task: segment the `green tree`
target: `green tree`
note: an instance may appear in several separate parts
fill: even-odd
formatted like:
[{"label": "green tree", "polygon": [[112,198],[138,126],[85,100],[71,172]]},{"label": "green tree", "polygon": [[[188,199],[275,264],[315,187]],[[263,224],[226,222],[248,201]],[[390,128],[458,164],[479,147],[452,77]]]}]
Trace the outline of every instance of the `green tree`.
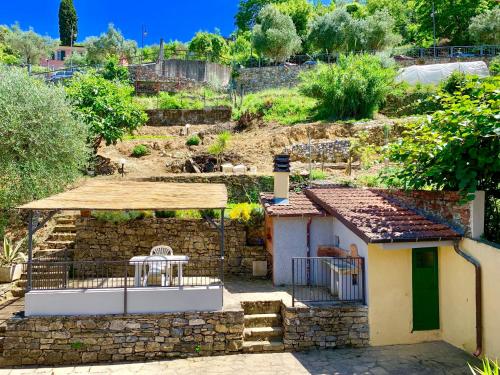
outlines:
[{"label": "green tree", "polygon": [[18,68],[0,66],[0,220],[0,237],[9,210],[19,204],[50,195],[59,191],[80,175],[88,159],[89,151],[86,145],[88,130],[86,125],[75,117],[63,89],[59,86],[47,85],[36,78],[30,77],[25,72]]},{"label": "green tree", "polygon": [[264,56],[279,62],[285,60],[295,53],[299,51],[301,46],[301,40],[297,33],[291,17],[283,14],[271,5],[267,5],[260,11],[258,19],[258,24],[254,27],[253,36],[253,42],[257,52]]},{"label": "green tree", "polygon": [[264,6],[275,3],[279,2],[281,0],[240,0],[238,7],[238,10],[235,16],[235,23],[239,31],[251,31],[256,23],[257,16]]},{"label": "green tree", "polygon": [[275,7],[282,13],[286,15],[290,16],[295,26],[297,34],[304,40],[308,33],[308,25],[314,14],[314,9],[313,5],[307,0],[288,0],[275,4]]},{"label": "green tree", "polygon": [[342,119],[352,118],[357,119],[372,117],[374,113],[390,91],[396,72],[393,67],[385,67],[381,59],[373,55],[364,54],[362,55],[341,55],[338,59],[336,64],[322,64],[316,69],[303,73],[301,77],[300,91],[304,94],[318,100],[318,107],[320,115],[325,118]]},{"label": "green tree", "polygon": [[364,30],[360,31],[364,34],[364,49],[368,51],[380,51],[394,46],[400,43],[402,39],[400,35],[394,32],[395,26],[395,22],[388,10],[385,9],[376,11],[373,15],[366,17],[364,24]]},{"label": "green tree", "polygon": [[78,31],[78,20],[76,10],[73,3],[73,0],[61,0],[59,10],[59,30],[60,38],[62,45],[69,46],[73,44],[76,40],[77,35]]},{"label": "green tree", "polygon": [[104,78],[111,81],[116,81],[124,83],[130,83],[129,71],[127,67],[120,65],[117,57],[114,56],[107,59],[103,69],[100,73],[102,76]]},{"label": "green tree", "polygon": [[496,7],[492,9],[479,14],[471,19],[471,22],[468,29],[472,40],[477,43],[488,44],[500,44],[500,7]]},{"label": "green tree", "polygon": [[11,53],[10,53],[8,48],[5,44],[1,43],[0,44],[0,64],[13,65],[17,64],[19,59],[18,58],[18,57]]},{"label": "green tree", "polygon": [[412,22],[412,7],[411,3],[413,0],[408,1],[406,0],[368,0],[366,6],[367,11],[369,14],[373,14],[378,11],[386,10],[394,20],[395,24],[395,29],[394,31],[402,35],[404,42],[408,43],[414,41],[414,36],[412,33],[415,26]]},{"label": "green tree", "polygon": [[227,150],[231,139],[231,135],[228,131],[224,131],[218,135],[214,143],[211,144],[208,148],[208,152],[213,155],[217,157],[217,166],[220,166],[222,163],[222,159],[224,154]]},{"label": "green tree", "polygon": [[[435,10],[436,36],[440,39],[449,40],[451,44],[458,45],[463,45],[470,42],[470,36],[468,32],[468,28],[473,17],[495,6],[496,0],[458,0],[454,1],[444,0],[434,0]],[[432,2],[425,0],[414,0],[415,19],[418,26],[418,38],[420,42],[432,43],[433,33]]]},{"label": "green tree", "polygon": [[232,41],[230,41],[228,45],[229,49],[229,53],[232,61],[238,62],[242,62],[249,58],[253,57],[254,52],[252,46],[251,34],[250,30],[245,32],[238,32],[234,37]]},{"label": "green tree", "polygon": [[54,40],[48,37],[43,37],[36,33],[31,29],[24,31],[20,28],[18,24],[13,25],[4,37],[6,45],[16,54],[21,58],[21,62],[29,65],[32,64],[38,64],[41,58],[46,57],[52,53],[56,47],[58,43]]},{"label": "green tree", "polygon": [[189,43],[189,51],[195,53],[199,56],[204,56],[208,60],[214,62],[227,62],[228,54],[229,51],[227,43],[223,37],[218,33],[211,33],[203,31],[199,31],[193,38]]},{"label": "green tree", "polygon": [[118,29],[115,28],[113,24],[109,24],[107,31],[98,37],[90,37],[85,40],[84,44],[87,49],[87,59],[90,64],[103,64],[110,56],[116,56],[119,58],[125,58],[130,61],[136,56],[138,50],[136,41],[132,40],[126,40]]},{"label": "green tree", "polygon": [[103,139],[107,145],[114,144],[126,134],[135,130],[147,121],[147,116],[142,109],[140,105],[132,101],[133,87],[129,85],[117,82],[110,81],[99,75],[94,72],[90,72],[86,74],[80,74],[73,78],[66,89],[69,97],[77,112],[89,126],[89,143],[96,154]]}]

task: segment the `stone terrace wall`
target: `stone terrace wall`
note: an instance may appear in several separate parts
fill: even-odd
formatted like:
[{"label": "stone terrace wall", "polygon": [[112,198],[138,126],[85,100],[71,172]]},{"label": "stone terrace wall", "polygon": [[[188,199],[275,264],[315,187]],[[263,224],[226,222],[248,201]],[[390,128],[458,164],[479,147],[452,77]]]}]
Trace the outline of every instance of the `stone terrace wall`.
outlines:
[{"label": "stone terrace wall", "polygon": [[256,68],[247,68],[239,70],[239,75],[236,80],[238,90],[242,87],[245,93],[261,91],[266,89],[283,88],[291,88],[296,86],[299,81],[299,74],[303,71],[311,69],[311,67],[306,65],[307,66],[291,66],[287,67],[281,66],[276,66]]},{"label": "stone terrace wall", "polygon": [[[151,218],[115,224],[91,218],[80,217],[76,223],[76,232],[74,256],[74,260],[125,260],[137,255],[149,254],[151,248],[157,245],[164,244],[171,246],[175,255],[187,255],[195,259],[220,256],[219,241],[219,232],[204,220],[197,219]],[[253,261],[266,261],[266,253],[263,246],[247,246],[246,228],[237,222],[227,221],[225,228],[225,273],[236,275],[252,275],[253,269]]]},{"label": "stone terrace wall", "polygon": [[410,191],[374,189],[380,194],[393,199],[407,207],[416,210],[424,215],[446,223],[458,230],[466,234],[470,234],[470,204],[461,204],[461,198],[459,192],[445,191]]},{"label": "stone terrace wall", "polygon": [[192,173],[184,174],[173,174],[150,178],[142,179],[147,181],[164,182],[189,183],[221,183],[226,185],[228,192],[228,199],[233,202],[247,202],[250,198],[257,202],[259,196],[259,192],[264,191],[273,191],[273,186],[274,180],[272,176],[264,175],[230,175],[219,173],[202,173],[198,174]]},{"label": "stone terrace wall", "polygon": [[290,307],[282,305],[282,311],[284,330],[283,340],[286,350],[303,350],[316,348],[318,349],[340,347],[360,347],[369,346],[368,307],[360,305],[342,305],[306,307]]},{"label": "stone terrace wall", "polygon": [[170,126],[190,124],[196,125],[197,124],[213,124],[230,121],[232,112],[231,107],[225,106],[218,107],[214,107],[196,110],[179,109],[161,110],[163,109],[151,110],[146,111],[149,119],[147,125],[152,126]]},{"label": "stone terrace wall", "polygon": [[6,329],[3,355],[0,361],[0,365],[47,365],[78,364],[102,362],[136,361],[180,357],[190,357],[225,354],[239,351],[242,346],[244,323],[243,311],[227,311],[223,312],[162,314],[156,315],[128,315],[81,317],[38,317],[8,320]]}]

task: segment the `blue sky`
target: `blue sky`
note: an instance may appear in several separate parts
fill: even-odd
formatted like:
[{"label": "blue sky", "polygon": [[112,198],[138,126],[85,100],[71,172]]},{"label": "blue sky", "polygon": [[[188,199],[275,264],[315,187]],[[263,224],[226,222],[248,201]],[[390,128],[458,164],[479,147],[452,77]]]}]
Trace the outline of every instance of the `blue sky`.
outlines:
[{"label": "blue sky", "polygon": [[[79,30],[78,41],[83,41],[87,36],[98,35],[106,30],[108,23],[114,23],[116,27],[120,29],[126,38],[137,40],[140,45],[142,23],[146,26],[148,33],[145,44],[159,43],[159,39],[188,41],[198,29],[212,31],[218,27],[223,35],[228,35],[234,30],[234,15],[237,9],[238,0],[115,0],[74,0],[79,19]],[[10,25],[18,21],[23,29],[32,27],[40,34],[58,38],[58,9],[60,0],[0,0],[0,24]]]}]

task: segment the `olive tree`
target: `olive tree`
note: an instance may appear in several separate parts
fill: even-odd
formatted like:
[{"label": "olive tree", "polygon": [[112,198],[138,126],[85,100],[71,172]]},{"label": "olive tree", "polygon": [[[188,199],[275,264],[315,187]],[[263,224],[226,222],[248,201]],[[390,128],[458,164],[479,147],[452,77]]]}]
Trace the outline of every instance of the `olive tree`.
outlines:
[{"label": "olive tree", "polygon": [[193,52],[197,54],[205,57],[209,60],[213,62],[223,62],[228,56],[229,49],[226,40],[218,33],[211,33],[202,31],[198,31],[193,38],[189,43],[189,51]]},{"label": "olive tree", "polygon": [[41,58],[49,56],[54,50],[58,44],[55,40],[48,37],[43,37],[36,33],[31,28],[27,31],[23,31],[17,23],[9,29],[4,38],[5,40],[5,44],[16,54],[20,57],[23,63],[29,64],[38,64]]},{"label": "olive tree", "polygon": [[284,61],[292,55],[300,50],[301,44],[301,40],[297,33],[293,22],[290,16],[284,14],[271,5],[267,5],[259,12],[257,23],[253,30],[253,41],[256,51],[264,56],[279,62]]},{"label": "olive tree", "polygon": [[87,145],[88,127],[72,113],[72,108],[62,88],[54,85],[47,85],[18,68],[0,66],[0,227],[0,236],[2,231],[2,225],[10,209],[19,204],[35,199],[41,198],[59,191],[79,176],[87,161],[90,154]]},{"label": "olive tree", "polygon": [[489,44],[493,44],[497,45],[500,44],[500,6],[492,9],[478,15],[472,18],[469,27],[469,32],[471,37],[474,41],[478,43]]},{"label": "olive tree", "polygon": [[87,50],[87,59],[90,64],[100,64],[105,62],[110,57],[114,56],[127,58],[130,61],[137,54],[138,50],[136,41],[125,39],[120,30],[116,29],[113,24],[109,24],[106,32],[97,37],[93,36],[88,38],[83,42]]}]

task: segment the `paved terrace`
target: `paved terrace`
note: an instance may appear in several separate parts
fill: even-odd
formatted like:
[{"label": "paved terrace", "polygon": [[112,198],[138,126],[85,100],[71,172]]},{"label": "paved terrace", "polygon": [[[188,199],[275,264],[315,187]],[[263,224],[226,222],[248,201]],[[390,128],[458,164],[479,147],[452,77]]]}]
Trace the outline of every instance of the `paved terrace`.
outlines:
[{"label": "paved terrace", "polygon": [[424,344],[375,347],[359,349],[340,349],[294,353],[245,354],[209,357],[124,364],[109,364],[89,366],[45,368],[1,369],[0,374],[10,375],[39,374],[73,374],[88,373],[92,374],[147,375],[151,374],[190,375],[194,374],[213,375],[279,375],[328,374],[349,375],[353,374],[380,375],[392,374],[397,375],[425,374],[432,375],[471,375],[466,363],[477,361],[470,355],[443,342],[433,342]]}]

